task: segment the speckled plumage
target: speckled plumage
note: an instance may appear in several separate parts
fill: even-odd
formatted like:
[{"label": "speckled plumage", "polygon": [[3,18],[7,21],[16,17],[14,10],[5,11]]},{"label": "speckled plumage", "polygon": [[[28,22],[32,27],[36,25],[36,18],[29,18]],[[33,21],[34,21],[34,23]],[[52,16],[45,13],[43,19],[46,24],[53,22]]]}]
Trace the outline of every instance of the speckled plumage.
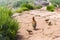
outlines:
[{"label": "speckled plumage", "polygon": [[36,27],[36,22],[34,16],[32,19],[32,25],[35,31]]}]

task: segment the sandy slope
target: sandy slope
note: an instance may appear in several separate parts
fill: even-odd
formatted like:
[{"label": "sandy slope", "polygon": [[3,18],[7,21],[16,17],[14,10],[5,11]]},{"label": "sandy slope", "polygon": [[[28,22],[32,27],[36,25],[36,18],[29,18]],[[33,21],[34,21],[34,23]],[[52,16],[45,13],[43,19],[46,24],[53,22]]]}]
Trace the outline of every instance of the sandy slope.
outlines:
[{"label": "sandy slope", "polygon": [[[24,12],[24,14],[15,14],[16,17],[14,18],[17,19],[18,23],[19,21],[20,29],[18,31],[18,40],[60,40],[60,13],[54,12],[43,11],[37,10],[32,10],[28,12]],[[37,23],[37,26],[36,27],[40,30],[33,30],[32,23],[32,17],[34,16]],[[32,31],[30,35],[27,31],[27,30],[31,30]],[[47,22],[46,23],[46,19],[49,19],[49,21]],[[51,26],[49,23],[49,22],[51,22]]]}]

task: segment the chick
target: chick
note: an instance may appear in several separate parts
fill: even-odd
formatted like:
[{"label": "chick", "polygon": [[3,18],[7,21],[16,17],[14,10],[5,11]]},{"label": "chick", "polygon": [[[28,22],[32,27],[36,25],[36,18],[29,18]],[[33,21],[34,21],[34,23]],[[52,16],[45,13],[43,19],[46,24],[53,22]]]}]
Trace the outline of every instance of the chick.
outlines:
[{"label": "chick", "polygon": [[33,34],[32,30],[28,30],[26,31],[30,34],[28,35],[31,35]]},{"label": "chick", "polygon": [[44,20],[48,23],[49,19]]},{"label": "chick", "polygon": [[29,32],[33,32],[31,30],[27,30]]},{"label": "chick", "polygon": [[48,25],[51,26],[52,24],[53,23],[49,22]]},{"label": "chick", "polygon": [[44,20],[47,22],[50,27],[52,24],[52,22],[48,19]]}]

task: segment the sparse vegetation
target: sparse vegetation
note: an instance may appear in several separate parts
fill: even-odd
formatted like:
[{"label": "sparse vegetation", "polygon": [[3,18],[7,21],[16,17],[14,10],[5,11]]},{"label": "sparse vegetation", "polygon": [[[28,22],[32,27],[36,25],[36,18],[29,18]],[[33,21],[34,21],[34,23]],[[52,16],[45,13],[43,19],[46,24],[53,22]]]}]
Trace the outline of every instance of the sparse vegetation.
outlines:
[{"label": "sparse vegetation", "polygon": [[24,11],[28,11],[29,9],[26,7],[21,7],[17,9],[16,12],[21,13]]},{"label": "sparse vegetation", "polygon": [[30,10],[26,7],[21,7],[23,11],[27,11]]},{"label": "sparse vegetation", "polygon": [[40,5],[36,6],[33,4],[22,4],[16,11],[16,12],[21,13],[24,11],[32,10],[37,9],[39,9],[43,7]]},{"label": "sparse vegetation", "polygon": [[34,6],[30,4],[22,4],[21,7],[25,7],[31,10],[35,9],[34,8]]},{"label": "sparse vegetation", "polygon": [[55,10],[55,6],[53,5],[48,5],[46,9],[49,11],[53,12]]},{"label": "sparse vegetation", "polygon": [[35,9],[38,9],[43,8],[41,7],[43,6],[39,5],[35,7],[37,8]]},{"label": "sparse vegetation", "polygon": [[16,12],[21,13],[24,11],[20,8],[19,7],[16,11]]},{"label": "sparse vegetation", "polygon": [[36,8],[32,5],[30,4],[23,4],[15,11],[19,13],[20,13],[24,11],[32,10]]},{"label": "sparse vegetation", "polygon": [[51,3],[56,6],[60,7],[60,0],[50,0]]},{"label": "sparse vegetation", "polygon": [[11,10],[5,7],[0,7],[0,40],[15,40],[16,35],[18,28],[18,22],[17,24],[16,20],[12,19],[11,17],[13,13],[12,14]]}]

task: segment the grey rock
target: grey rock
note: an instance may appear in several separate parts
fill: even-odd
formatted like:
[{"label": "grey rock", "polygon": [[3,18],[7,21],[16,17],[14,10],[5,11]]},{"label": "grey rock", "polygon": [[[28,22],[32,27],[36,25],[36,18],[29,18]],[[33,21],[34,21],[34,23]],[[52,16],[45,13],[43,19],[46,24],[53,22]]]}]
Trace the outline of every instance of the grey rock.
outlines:
[{"label": "grey rock", "polygon": [[46,0],[47,1],[43,0],[35,0],[34,3],[36,5],[40,5],[44,6],[49,5],[49,2]]}]

